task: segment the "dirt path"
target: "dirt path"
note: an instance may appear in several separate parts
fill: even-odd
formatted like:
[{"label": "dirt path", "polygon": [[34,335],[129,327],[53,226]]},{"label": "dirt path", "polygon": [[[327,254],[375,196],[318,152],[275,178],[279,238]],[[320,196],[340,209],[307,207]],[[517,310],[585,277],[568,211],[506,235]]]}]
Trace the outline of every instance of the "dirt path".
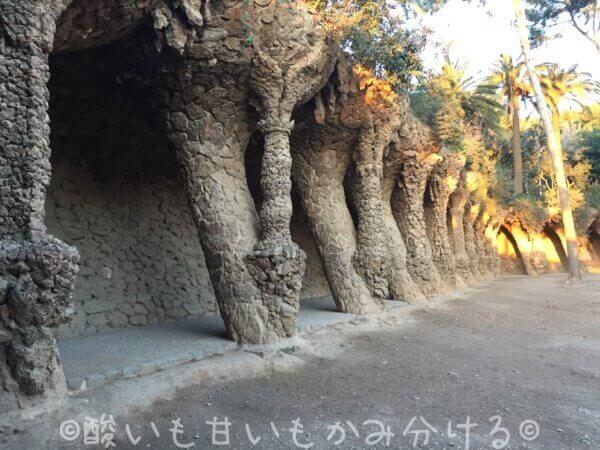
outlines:
[{"label": "dirt path", "polygon": [[[363,424],[370,420],[382,421],[392,434],[390,448],[412,448],[416,430],[427,430],[422,418],[436,431],[430,431],[429,443],[424,445],[424,433],[417,442],[426,448],[466,448],[467,415],[472,423],[468,437],[470,448],[491,448],[495,438],[498,449],[507,434],[501,430],[489,436],[496,423],[510,433],[510,440],[504,448],[600,448],[600,277],[592,277],[572,288],[565,288],[561,275],[536,278],[505,278],[469,292],[465,297],[414,309],[407,320],[387,330],[355,333],[341,340],[335,330],[311,335],[308,339],[317,349],[335,346],[335,351],[325,351],[315,357],[301,348],[290,348],[288,352],[306,360],[301,367],[264,376],[180,391],[175,399],[155,403],[151,409],[118,418],[118,426],[128,423],[134,438],[142,437],[137,446],[133,446],[126,435],[117,436],[117,448],[175,448],[172,435],[173,421],[180,418],[185,432],[178,437],[181,444],[193,443],[198,448],[211,448],[211,426],[205,422],[227,417],[230,422],[230,448],[252,448],[251,439],[259,439],[255,448],[294,448],[292,420],[300,419],[305,431],[297,434],[298,445],[313,443],[312,448],[335,448],[334,442],[342,437],[338,432],[328,442],[329,426],[339,421],[347,435],[337,448],[367,448],[366,438],[378,428],[377,424]],[[532,423],[519,426],[529,419],[539,424],[539,437],[528,442],[521,435],[537,431]],[[155,423],[160,437],[156,437],[150,423]],[[375,447],[384,448],[385,438]],[[247,436],[246,423],[253,437]],[[414,416],[412,427],[406,429]]]}]

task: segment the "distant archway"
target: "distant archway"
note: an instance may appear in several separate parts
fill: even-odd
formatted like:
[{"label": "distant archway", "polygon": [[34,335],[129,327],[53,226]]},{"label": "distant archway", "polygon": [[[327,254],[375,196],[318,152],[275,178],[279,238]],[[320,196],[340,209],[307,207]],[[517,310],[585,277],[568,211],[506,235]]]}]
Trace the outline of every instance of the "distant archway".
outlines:
[{"label": "distant archway", "polygon": [[564,248],[563,243],[559,235],[555,229],[549,224],[545,224],[543,230],[543,232],[551,242],[558,257],[560,261],[563,271],[568,271],[568,258]]},{"label": "distant archway", "polygon": [[595,273],[600,273],[600,219],[595,219],[590,225],[587,231],[588,245],[588,250],[591,256],[590,272],[591,271]]},{"label": "distant archway", "polygon": [[496,238],[496,246],[498,250],[498,253],[502,261],[503,268],[505,272],[526,275],[527,273],[522,254],[512,233],[505,225],[501,225]]}]

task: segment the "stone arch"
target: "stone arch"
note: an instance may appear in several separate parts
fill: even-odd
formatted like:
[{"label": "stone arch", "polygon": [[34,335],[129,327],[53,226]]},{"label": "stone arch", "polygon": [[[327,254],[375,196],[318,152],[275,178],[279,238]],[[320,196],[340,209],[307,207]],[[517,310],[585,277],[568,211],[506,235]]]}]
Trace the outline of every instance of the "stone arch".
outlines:
[{"label": "stone arch", "polygon": [[503,268],[505,272],[527,275],[526,264],[518,244],[513,234],[507,226],[504,223],[499,229],[496,238],[496,244]]},{"label": "stone arch", "polygon": [[597,218],[592,221],[587,230],[587,244],[588,252],[590,255],[590,271],[596,273],[600,273],[600,219]]},{"label": "stone arch", "polygon": [[[545,223],[542,229],[542,234],[546,236],[551,243],[553,247],[554,252],[559,259],[560,267],[565,273],[568,269],[568,258],[561,238],[558,230],[549,223]],[[548,259],[552,259],[547,255]]]},{"label": "stone arch", "polygon": [[148,122],[126,87],[119,85],[111,59],[112,47],[104,49],[91,49],[51,55],[50,110],[53,175],[46,204],[48,231],[69,243],[78,245],[81,256],[81,271],[76,279],[73,296],[75,315],[70,325],[60,330],[61,335],[80,335],[129,326],[137,326],[178,319],[191,315],[211,314],[217,311],[214,294],[185,193],[185,189],[175,155],[171,152],[164,136]]}]

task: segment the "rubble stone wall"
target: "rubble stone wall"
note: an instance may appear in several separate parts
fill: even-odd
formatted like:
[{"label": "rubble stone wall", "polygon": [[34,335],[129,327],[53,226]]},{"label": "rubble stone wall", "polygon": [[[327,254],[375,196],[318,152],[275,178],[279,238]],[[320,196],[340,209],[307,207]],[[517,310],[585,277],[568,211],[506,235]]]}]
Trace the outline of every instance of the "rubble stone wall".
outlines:
[{"label": "rubble stone wall", "polygon": [[[168,173],[140,180],[129,180],[118,173],[106,180],[97,180],[83,162],[79,164],[62,162],[55,165],[46,205],[48,232],[77,247],[81,255],[80,271],[75,280],[73,295],[75,314],[71,322],[59,329],[59,336],[86,335],[112,328],[143,325],[179,319],[191,315],[217,314],[216,301],[181,180]],[[329,295],[329,290],[314,243],[302,214],[298,212],[292,223],[293,238],[307,254],[307,268],[303,283],[301,299]]]}]

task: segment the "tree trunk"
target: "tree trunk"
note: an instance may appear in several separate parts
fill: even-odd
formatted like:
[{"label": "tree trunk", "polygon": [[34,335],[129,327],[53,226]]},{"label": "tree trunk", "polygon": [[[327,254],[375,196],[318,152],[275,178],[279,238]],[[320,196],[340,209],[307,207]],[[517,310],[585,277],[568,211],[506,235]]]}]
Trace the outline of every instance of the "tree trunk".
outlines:
[{"label": "tree trunk", "polygon": [[569,278],[581,279],[581,273],[577,245],[577,240],[572,211],[570,205],[567,183],[564,168],[562,146],[554,130],[549,109],[544,97],[539,80],[532,61],[529,40],[521,0],[513,0],[513,5],[516,15],[518,32],[525,61],[536,98],[541,119],[546,134],[548,150],[550,154],[555,175],[558,194],[561,207],[563,224],[567,243],[567,250],[569,262]]},{"label": "tree trunk", "polygon": [[522,194],[523,192],[522,157],[520,123],[519,104],[520,100],[519,96],[513,94],[511,99],[512,121],[513,147],[514,175],[514,188],[515,194]]}]

